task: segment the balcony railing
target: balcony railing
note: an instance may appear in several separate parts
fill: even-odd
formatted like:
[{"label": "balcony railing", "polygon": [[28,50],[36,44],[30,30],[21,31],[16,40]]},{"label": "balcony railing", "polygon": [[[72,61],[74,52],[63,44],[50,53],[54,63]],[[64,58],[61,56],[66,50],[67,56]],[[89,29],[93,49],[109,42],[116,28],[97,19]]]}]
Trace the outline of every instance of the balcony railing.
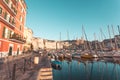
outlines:
[{"label": "balcony railing", "polygon": [[13,5],[9,4],[9,1],[7,0],[3,0],[3,1],[9,10],[15,15],[17,14],[17,9],[16,11],[15,7],[13,7]]},{"label": "balcony railing", "polygon": [[11,41],[12,41],[24,44],[26,41],[26,40],[19,35],[15,33],[8,39]]},{"label": "balcony railing", "polygon": [[5,19],[0,15],[0,21],[5,23],[7,25],[13,28],[15,28],[15,24],[14,26],[15,22],[12,21],[12,23],[9,23],[11,22]]}]

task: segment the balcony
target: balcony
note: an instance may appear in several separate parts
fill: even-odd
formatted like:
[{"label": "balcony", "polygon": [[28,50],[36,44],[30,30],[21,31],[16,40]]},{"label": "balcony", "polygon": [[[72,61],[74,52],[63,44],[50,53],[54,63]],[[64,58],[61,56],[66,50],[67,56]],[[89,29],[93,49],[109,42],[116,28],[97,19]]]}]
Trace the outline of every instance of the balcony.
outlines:
[{"label": "balcony", "polygon": [[18,0],[10,0],[14,3],[13,4],[17,5]]},{"label": "balcony", "polygon": [[15,33],[8,39],[11,41],[23,44],[26,42],[24,38],[23,38],[19,35]]},{"label": "balcony", "polygon": [[15,28],[15,22],[9,23],[11,22],[5,19],[0,15],[0,21],[7,25],[8,26],[13,27],[11,28]]},{"label": "balcony", "polygon": [[14,6],[13,8],[13,5],[9,4],[9,1],[7,0],[3,0],[4,4],[5,4],[5,8],[9,10],[8,11],[14,15],[18,14],[17,13],[17,11]]}]

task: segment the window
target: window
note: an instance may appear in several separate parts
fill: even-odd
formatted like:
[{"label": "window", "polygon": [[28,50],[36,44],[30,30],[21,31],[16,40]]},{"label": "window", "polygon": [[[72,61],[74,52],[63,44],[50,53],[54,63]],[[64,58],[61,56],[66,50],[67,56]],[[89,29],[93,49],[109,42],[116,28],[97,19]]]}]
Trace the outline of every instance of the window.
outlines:
[{"label": "window", "polygon": [[13,17],[12,22],[12,24],[15,25],[15,21]]},{"label": "window", "polygon": [[19,30],[21,31],[22,30],[22,26],[20,24]]},{"label": "window", "polygon": [[0,6],[0,14],[2,14],[2,8]]},{"label": "window", "polygon": [[8,30],[7,37],[8,38],[12,37],[11,36],[12,31],[10,30]]},{"label": "window", "polygon": [[4,26],[3,31],[2,37],[4,38],[8,38],[9,39],[12,35],[12,31],[5,27]]},{"label": "window", "polygon": [[8,38],[8,28],[5,28],[5,34],[4,38]]},{"label": "window", "polygon": [[21,11],[23,14],[24,9],[22,7]]},{"label": "window", "polygon": [[6,20],[7,18],[7,12],[5,12],[4,17]]},{"label": "window", "polygon": [[7,14],[7,19],[6,19],[9,23],[10,20],[10,16],[11,15]]},{"label": "window", "polygon": [[20,16],[20,22],[22,22],[22,16]]},{"label": "window", "polygon": [[5,32],[6,26],[5,28],[4,26],[3,31],[2,37],[5,38]]},{"label": "window", "polygon": [[8,2],[9,4],[9,0],[5,0],[7,4]]},{"label": "window", "polygon": [[13,7],[11,0],[9,3],[9,7],[12,8],[12,5]]}]

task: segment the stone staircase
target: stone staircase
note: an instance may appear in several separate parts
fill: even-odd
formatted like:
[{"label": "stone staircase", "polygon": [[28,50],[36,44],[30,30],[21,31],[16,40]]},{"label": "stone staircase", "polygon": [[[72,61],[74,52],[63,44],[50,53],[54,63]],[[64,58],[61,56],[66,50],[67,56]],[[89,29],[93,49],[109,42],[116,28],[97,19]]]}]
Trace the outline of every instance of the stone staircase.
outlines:
[{"label": "stone staircase", "polygon": [[39,72],[37,80],[53,80],[52,69],[53,68],[41,68]]}]

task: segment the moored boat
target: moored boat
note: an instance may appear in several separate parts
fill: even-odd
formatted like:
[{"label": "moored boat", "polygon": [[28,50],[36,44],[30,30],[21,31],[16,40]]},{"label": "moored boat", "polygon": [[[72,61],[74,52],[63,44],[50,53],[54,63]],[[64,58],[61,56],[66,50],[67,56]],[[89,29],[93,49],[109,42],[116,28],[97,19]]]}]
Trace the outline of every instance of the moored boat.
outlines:
[{"label": "moored boat", "polygon": [[65,53],[65,58],[72,59],[72,55],[69,53]]},{"label": "moored boat", "polygon": [[56,60],[55,61],[51,61],[51,64],[54,69],[56,69],[61,70],[62,68],[62,64],[61,66],[62,63],[60,61]]},{"label": "moored boat", "polygon": [[81,55],[77,53],[73,54],[72,55],[73,58],[77,58],[80,59],[81,57]]}]

